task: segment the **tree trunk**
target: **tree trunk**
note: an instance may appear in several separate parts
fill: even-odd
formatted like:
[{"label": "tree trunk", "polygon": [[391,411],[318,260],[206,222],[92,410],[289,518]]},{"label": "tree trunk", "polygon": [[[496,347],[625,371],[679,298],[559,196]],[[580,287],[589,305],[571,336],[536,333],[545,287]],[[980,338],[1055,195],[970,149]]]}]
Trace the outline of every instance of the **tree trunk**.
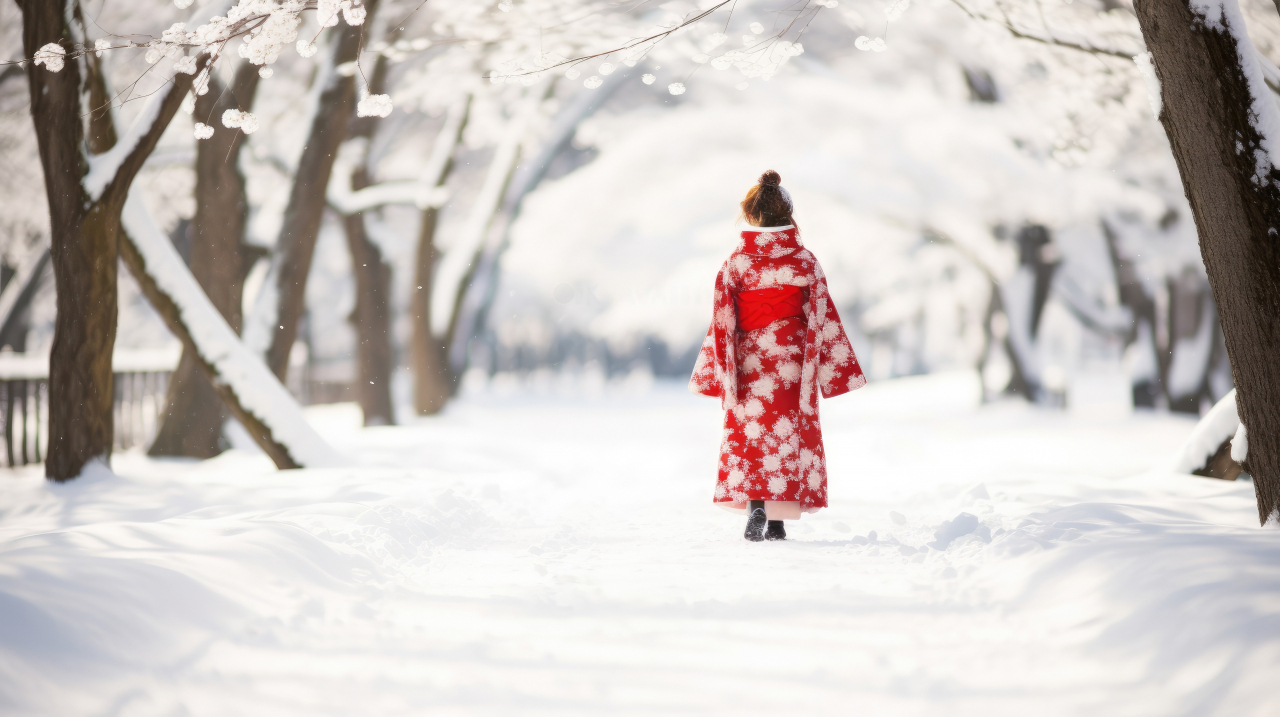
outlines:
[{"label": "tree trunk", "polygon": [[1191,8],[1187,0],[1137,0],[1135,10],[1161,84],[1161,121],[1167,134],[1197,226],[1202,254],[1218,309],[1236,387],[1239,414],[1250,439],[1245,469],[1253,478],[1261,522],[1280,507],[1280,363],[1274,359],[1280,346],[1280,244],[1275,236],[1280,223],[1280,176],[1263,147],[1263,141],[1280,142],[1280,136],[1266,137],[1251,117],[1272,132],[1276,110],[1271,97],[1254,95],[1246,73],[1260,74],[1235,1],[1223,0],[1220,17],[1207,19]]},{"label": "tree trunk", "polygon": [[267,365],[282,382],[287,378],[289,354],[297,337],[298,323],[305,309],[305,289],[326,202],[325,195],[338,148],[346,138],[355,103],[354,76],[338,76],[336,67],[356,60],[361,44],[362,32],[373,20],[379,0],[366,0],[367,18],[362,26],[343,25],[333,31],[337,35],[328,71],[327,85],[321,93],[306,145],[300,158],[278,241],[274,263],[275,307],[272,320],[266,327],[270,337],[266,352]]},{"label": "tree trunk", "polygon": [[[439,208],[429,207],[423,211],[417,253],[415,288],[411,302],[411,313],[413,317],[411,354],[415,389],[415,409],[419,415],[432,415],[442,410],[453,392],[457,377],[450,367],[447,359],[448,351],[447,339],[436,336],[432,330],[431,323],[433,281],[438,253],[433,243],[439,216]],[[446,169],[453,167],[451,159]]]},{"label": "tree trunk", "polygon": [[[390,386],[394,363],[394,354],[391,339],[391,308],[390,304],[391,268],[386,263],[378,246],[369,238],[363,212],[357,212],[342,217],[351,258],[356,290],[356,300],[350,319],[357,338],[357,372],[355,394],[362,408],[364,425],[371,426],[395,424]],[[380,117],[371,116],[352,119],[352,140],[361,143],[362,161],[354,167],[348,180],[354,192],[372,185],[372,169],[368,160],[369,145],[376,131]],[[389,65],[386,55],[380,55],[371,74],[369,94],[384,94]],[[387,39],[392,42],[398,32],[394,27]]]},{"label": "tree trunk", "polygon": [[[362,212],[344,217],[344,226],[351,257],[356,286],[356,300],[350,319],[357,334],[357,384],[355,394],[362,408],[365,426],[394,424],[390,385],[394,362],[391,341],[391,313],[390,308],[391,268],[386,264],[378,247],[368,237]],[[353,174],[353,190],[369,185],[367,172],[362,168]]]},{"label": "tree trunk", "polygon": [[[55,332],[50,358],[47,477],[61,482],[78,476],[88,460],[110,457],[113,435],[111,359],[116,329],[116,236],[110,229],[111,217],[103,206],[91,203],[82,183],[88,167],[81,150],[84,139],[81,102],[83,63],[70,59],[57,74],[29,62],[27,69],[32,114],[45,180],[51,227],[51,253],[57,290]],[[30,58],[44,45],[54,41],[69,49],[73,41],[66,0],[22,0],[24,52]]]},{"label": "tree trunk", "polygon": [[[232,329],[238,333],[241,327],[243,282],[256,254],[243,243],[248,216],[248,201],[237,158],[246,138],[241,131],[218,126],[211,138],[197,142],[195,199],[196,213],[190,226],[191,246],[189,266],[198,283]],[[226,412],[217,391],[201,372],[198,359],[186,348],[170,381],[161,425],[148,454],[155,456],[213,457],[222,451],[220,440]],[[210,77],[208,93],[196,98],[195,117],[213,127],[226,109],[251,110],[259,79],[259,67],[243,60],[230,88],[223,87],[215,74]]]}]

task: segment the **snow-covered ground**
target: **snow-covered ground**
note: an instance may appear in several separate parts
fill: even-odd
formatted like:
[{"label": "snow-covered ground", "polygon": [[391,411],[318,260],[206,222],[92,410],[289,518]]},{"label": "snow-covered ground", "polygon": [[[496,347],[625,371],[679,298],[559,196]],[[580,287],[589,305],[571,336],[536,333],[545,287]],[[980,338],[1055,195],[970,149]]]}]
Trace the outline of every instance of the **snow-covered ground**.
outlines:
[{"label": "snow-covered ground", "polygon": [[317,428],[365,467],[276,473],[263,457],[237,450],[203,463],[148,460],[137,454],[118,455],[113,468],[63,486],[45,483],[34,468],[0,475],[0,713],[7,715],[450,715],[455,714],[1272,715],[1275,671],[1280,661],[1280,533],[1257,525],[1251,486],[1160,472],[1192,428],[1192,420],[1152,414],[1093,421],[1013,402],[979,407],[974,376],[950,374],[882,383],[823,404],[834,505],[791,526],[788,543],[748,544],[741,539],[742,519],[710,506],[719,431],[717,406],[670,384],[565,389],[558,385],[473,391],[443,416],[404,427],[359,429],[355,408],[339,406],[311,410]]}]

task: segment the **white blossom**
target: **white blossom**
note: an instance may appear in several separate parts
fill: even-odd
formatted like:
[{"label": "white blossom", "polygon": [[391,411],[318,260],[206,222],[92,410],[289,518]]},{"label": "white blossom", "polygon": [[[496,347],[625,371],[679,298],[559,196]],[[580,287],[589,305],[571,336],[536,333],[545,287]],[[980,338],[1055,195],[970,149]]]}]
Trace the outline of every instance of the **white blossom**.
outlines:
[{"label": "white blossom", "polygon": [[253,114],[236,109],[229,109],[223,112],[222,119],[223,125],[228,128],[234,128],[238,127],[246,135],[251,134],[259,128],[259,121]]},{"label": "white blossom", "polygon": [[189,92],[185,97],[180,107],[182,111],[189,115],[194,114],[195,104],[195,98],[193,94]]},{"label": "white blossom", "polygon": [[581,75],[580,71],[575,68],[572,68],[565,72],[565,77],[570,80],[575,80]]},{"label": "white blossom", "polygon": [[599,77],[593,75],[584,81],[584,86],[589,89],[595,89],[601,86],[603,80]]},{"label": "white blossom", "polygon": [[673,83],[668,86],[668,89],[671,95],[680,95],[685,93],[686,89],[683,83],[677,83]]},{"label": "white blossom", "polygon": [[703,64],[707,63],[711,59],[708,55],[701,53],[692,56],[692,61],[699,64]]},{"label": "white blossom", "polygon": [[743,81],[736,84],[735,89],[741,90],[745,90],[749,86],[747,82]]},{"label": "white blossom", "polygon": [[175,6],[179,9],[185,9],[193,4],[194,0],[174,0]]},{"label": "white blossom", "polygon": [[708,40],[710,48],[714,48],[724,43],[728,39],[726,34],[717,32],[709,36]]},{"label": "white blossom", "polygon": [[259,74],[261,78],[265,79],[269,78],[273,75],[273,71],[270,67],[264,66],[259,69]]},{"label": "white blossom", "polygon": [[763,25],[758,22],[754,22],[749,25],[751,32],[758,35],[763,33],[764,29]]},{"label": "white blossom", "polygon": [[910,0],[893,0],[885,10],[887,21],[893,22],[899,19],[908,8],[910,4]]},{"label": "white blossom", "polygon": [[193,81],[192,89],[195,94],[200,96],[207,95],[210,72],[210,66],[206,65],[205,69],[198,73]]},{"label": "white blossom", "polygon": [[390,96],[386,94],[374,94],[361,99],[357,108],[357,115],[361,117],[375,116],[380,117],[386,117],[392,112],[393,106]]},{"label": "white blossom", "polygon": [[56,73],[63,69],[65,61],[65,49],[56,43],[48,43],[40,48],[35,54],[34,59],[35,65],[39,65],[44,64],[48,71]]},{"label": "white blossom", "polygon": [[196,56],[186,56],[180,58],[175,62],[174,67],[175,72],[184,74],[193,75],[196,71]]},{"label": "white blossom", "polygon": [[644,74],[641,79],[644,84],[648,85],[652,85],[656,81],[656,77],[652,74]]},{"label": "white blossom", "polygon": [[883,38],[870,38],[866,36],[859,36],[855,41],[855,47],[861,51],[883,52],[886,48],[886,44]]},{"label": "white blossom", "polygon": [[605,63],[600,66],[598,70],[601,75],[609,75],[614,71],[615,67],[612,63]]},{"label": "white blossom", "polygon": [[513,4],[511,0],[502,0],[498,5],[498,9],[503,12],[510,12],[513,8]]},{"label": "white blossom", "polygon": [[308,58],[316,54],[318,49],[316,43],[303,40],[299,40],[296,45],[296,49],[299,55],[304,58]]},{"label": "white blossom", "polygon": [[212,137],[214,131],[214,127],[198,122],[194,126],[193,134],[197,140],[203,140]]},{"label": "white blossom", "polygon": [[342,8],[343,17],[349,26],[359,26],[363,24],[367,16],[367,10],[362,3],[357,4],[353,3],[343,3]]},{"label": "white blossom", "polygon": [[109,41],[103,38],[100,38],[95,41],[95,53],[97,57],[102,57],[102,51],[111,47],[111,45]]}]

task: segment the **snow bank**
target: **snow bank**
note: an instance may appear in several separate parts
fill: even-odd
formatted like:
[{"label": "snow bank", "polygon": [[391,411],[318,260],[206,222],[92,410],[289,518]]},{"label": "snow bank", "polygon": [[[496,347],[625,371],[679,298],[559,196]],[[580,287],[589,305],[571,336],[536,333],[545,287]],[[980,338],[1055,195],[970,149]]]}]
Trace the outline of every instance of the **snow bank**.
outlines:
[{"label": "snow bank", "polygon": [[202,359],[216,370],[221,382],[231,387],[242,407],[270,429],[274,440],[285,447],[298,464],[308,467],[339,465],[343,461],[307,423],[297,403],[261,360],[246,347],[206,296],[167,237],[154,223],[136,192],[130,192],[122,214],[122,225],[143,258],[148,273],[158,286],[176,305]]},{"label": "snow bank", "polygon": [[1237,430],[1241,425],[1236,408],[1236,392],[1233,388],[1229,393],[1216,403],[1212,409],[1196,424],[1195,428],[1179,452],[1170,470],[1177,473],[1190,473],[1204,468],[1209,458],[1216,452],[1223,442],[1237,434]]}]

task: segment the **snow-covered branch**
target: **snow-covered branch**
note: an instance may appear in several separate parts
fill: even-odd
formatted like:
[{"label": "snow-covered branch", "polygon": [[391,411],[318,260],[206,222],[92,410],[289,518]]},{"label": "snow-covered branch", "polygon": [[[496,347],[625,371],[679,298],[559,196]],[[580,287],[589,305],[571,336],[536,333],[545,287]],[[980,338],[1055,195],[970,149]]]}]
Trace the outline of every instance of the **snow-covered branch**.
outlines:
[{"label": "snow-covered branch", "polygon": [[203,370],[233,413],[279,468],[338,466],[343,461],[307,423],[297,403],[261,360],[243,344],[198,284],[166,235],[155,224],[137,192],[130,192],[122,214],[121,255],[145,293],[170,328],[198,358]]}]

